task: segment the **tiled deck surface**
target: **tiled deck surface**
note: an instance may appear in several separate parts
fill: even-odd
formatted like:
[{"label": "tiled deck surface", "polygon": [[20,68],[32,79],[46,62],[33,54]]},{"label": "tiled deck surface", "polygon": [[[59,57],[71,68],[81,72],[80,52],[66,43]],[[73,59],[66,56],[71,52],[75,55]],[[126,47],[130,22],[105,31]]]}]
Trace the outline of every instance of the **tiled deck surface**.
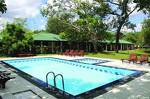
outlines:
[{"label": "tiled deck surface", "polygon": [[[4,99],[57,99],[39,88],[32,84],[28,81],[21,77],[15,73],[11,71],[13,69],[9,70],[9,68],[6,69],[6,68],[1,65],[3,64],[0,64],[0,70],[7,70],[7,71],[11,72],[11,76],[16,77],[15,79],[9,80],[6,84],[6,88],[4,89],[0,89],[0,96],[4,97]],[[18,98],[13,98],[11,97],[15,95],[12,94],[15,94],[16,93],[25,94],[23,95],[19,95]],[[37,94],[32,94],[34,95],[30,94],[33,92]],[[26,93],[26,94],[23,93],[27,92]]]},{"label": "tiled deck surface", "polygon": [[[145,71],[149,72],[145,74],[139,77],[138,77],[131,81],[122,85],[119,85],[112,88],[112,90],[107,90],[109,91],[101,95],[97,95],[94,99],[150,99],[150,67],[148,64],[144,65],[139,65],[135,64],[123,63],[119,60],[111,59],[106,59],[104,60],[109,60],[110,62],[100,64],[102,65],[118,67],[123,68],[133,69]],[[22,97],[20,96],[22,98],[16,98],[18,99],[41,99],[39,98],[46,99],[56,99],[55,97],[47,93],[34,85],[28,81],[23,78],[19,76],[15,73],[12,72],[12,76],[15,76],[16,78],[7,82],[6,85],[6,89],[0,90],[0,96],[3,96],[7,98],[5,99],[12,99],[14,98],[10,98],[12,94],[13,93],[25,91],[30,90],[37,94],[37,95],[29,93],[28,93],[30,97],[28,98],[27,97],[27,96]],[[50,56],[44,56],[47,57],[52,57],[66,59],[70,60],[75,59],[86,58],[88,57],[72,57],[56,55],[52,55]],[[5,70],[7,68],[4,68],[0,63],[0,71],[1,69]],[[100,58],[95,58],[98,59],[102,59]],[[0,59],[3,60],[5,59]],[[43,57],[42,55],[41,57]]]}]

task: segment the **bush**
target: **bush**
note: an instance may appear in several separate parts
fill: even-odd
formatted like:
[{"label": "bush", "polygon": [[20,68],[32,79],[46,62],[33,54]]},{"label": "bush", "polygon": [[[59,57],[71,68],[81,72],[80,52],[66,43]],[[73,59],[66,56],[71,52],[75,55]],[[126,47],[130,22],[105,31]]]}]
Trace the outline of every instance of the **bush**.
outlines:
[{"label": "bush", "polygon": [[17,53],[21,53],[30,52],[31,46],[33,42],[32,35],[32,33],[24,29],[24,27],[20,24],[13,23],[11,24],[7,24],[6,27],[2,33],[2,46],[3,50],[2,50],[4,54],[12,56],[16,55]]}]

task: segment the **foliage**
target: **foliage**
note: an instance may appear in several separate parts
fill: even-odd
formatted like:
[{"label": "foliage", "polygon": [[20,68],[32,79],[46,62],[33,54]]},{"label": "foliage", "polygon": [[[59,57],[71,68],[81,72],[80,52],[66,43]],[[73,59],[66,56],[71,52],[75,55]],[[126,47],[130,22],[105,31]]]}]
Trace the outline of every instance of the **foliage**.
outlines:
[{"label": "foliage", "polygon": [[22,53],[29,52],[31,50],[32,38],[32,33],[26,30],[21,22],[19,22],[15,21],[15,22],[11,24],[7,24],[5,29],[3,30],[2,35],[2,46],[4,54],[13,56],[18,53]]},{"label": "foliage", "polygon": [[143,27],[142,32],[144,36],[144,41],[145,45],[150,45],[150,19],[146,19],[143,24]]},{"label": "foliage", "polygon": [[105,2],[105,5],[109,5],[107,7],[112,10],[107,10],[108,16],[107,20],[109,20],[108,25],[109,23],[109,27],[111,30],[111,28],[116,30],[116,52],[118,52],[119,42],[121,31],[123,27],[125,27],[129,28],[134,29],[135,25],[130,22],[129,19],[129,18],[133,12],[134,13],[136,11],[140,11],[145,9],[147,10],[149,9],[146,9],[150,7],[149,0],[94,0],[100,3],[103,2]]},{"label": "foliage", "polygon": [[8,5],[6,5],[4,0],[0,0],[0,12],[2,13],[6,13],[7,7],[6,6]]},{"label": "foliage", "polygon": [[137,43],[138,37],[138,33],[134,32],[128,32],[130,33],[126,33],[124,39],[128,41],[133,43]]},{"label": "foliage", "polygon": [[34,29],[33,34],[41,33],[42,32],[46,32],[46,30],[35,30]]},{"label": "foliage", "polygon": [[149,0],[134,0],[134,2],[138,4],[139,8],[139,10],[143,10],[144,13],[149,13],[150,11],[150,4]]},{"label": "foliage", "polygon": [[[102,40],[104,40],[107,36],[107,32],[106,31],[107,27],[104,23],[103,20],[107,14],[103,11],[104,7],[106,11],[111,9],[107,9],[105,3],[101,3],[101,6],[99,6],[94,2],[95,3],[91,3],[87,1],[84,2],[79,0],[70,1],[66,0],[61,0],[62,2],[58,2],[60,1],[54,2],[52,3],[54,4],[48,5],[47,10],[43,10],[45,11],[44,15],[50,15],[50,18],[56,18],[58,23],[54,22],[47,22],[49,23],[53,26],[60,25],[60,24],[65,27],[62,28],[64,28],[61,34],[59,35],[64,38],[71,41],[88,41],[92,42],[96,52],[96,45],[97,41]],[[61,3],[63,2],[68,3],[67,4],[68,6],[70,5],[71,7],[69,8],[65,6],[62,5],[65,5]],[[61,29],[62,27],[59,26],[61,31]],[[63,11],[64,11],[64,13],[60,13]],[[61,23],[59,24],[59,22],[63,22]],[[51,24],[53,23],[56,25]],[[55,27],[54,27],[55,29],[57,28]],[[51,30],[53,29],[51,28],[50,28]],[[57,8],[59,9],[54,9]],[[53,11],[56,10],[58,11]],[[59,8],[58,6],[59,4]],[[52,26],[48,26],[50,27]]]},{"label": "foliage", "polygon": [[124,39],[127,41],[131,42],[135,44],[140,47],[142,47],[144,44],[144,36],[143,32],[129,32],[125,34],[123,38]]},{"label": "foliage", "polygon": [[73,1],[75,0],[51,0],[51,2],[48,2],[47,5],[46,4],[43,8],[42,6],[41,13],[43,16],[49,16],[53,17],[53,16],[57,17],[61,17],[63,15],[67,13],[70,13],[70,11],[74,5]]},{"label": "foliage", "polygon": [[[118,52],[119,43],[119,39],[120,39],[122,35],[121,31],[123,27],[134,29],[135,25],[130,22],[129,19],[130,15],[136,11],[140,11],[144,9],[148,10],[149,6],[149,3],[146,4],[146,6],[141,6],[144,4],[149,1],[145,0],[143,1],[139,0],[93,0],[93,2],[89,2],[88,0],[85,1],[81,0],[53,0],[53,3],[49,4],[44,8],[42,12],[43,15],[49,17],[47,16],[56,17],[56,15],[59,19],[60,20],[67,25],[67,29],[61,34],[64,38],[66,35],[66,38],[73,40],[79,40],[81,41],[83,37],[83,40],[91,40],[93,43],[94,46],[98,40],[106,39],[107,34],[106,29],[109,29],[107,28],[108,26],[110,30],[112,29],[116,31],[116,52]],[[65,19],[60,17],[67,14],[73,16],[66,19],[71,21],[65,21],[67,20]],[[133,37],[132,41],[134,39]],[[106,25],[107,23],[107,27]]]},{"label": "foliage", "polygon": [[57,17],[49,17],[47,23],[46,30],[50,33],[58,34],[62,32],[64,32],[67,27],[67,25],[61,20]]}]

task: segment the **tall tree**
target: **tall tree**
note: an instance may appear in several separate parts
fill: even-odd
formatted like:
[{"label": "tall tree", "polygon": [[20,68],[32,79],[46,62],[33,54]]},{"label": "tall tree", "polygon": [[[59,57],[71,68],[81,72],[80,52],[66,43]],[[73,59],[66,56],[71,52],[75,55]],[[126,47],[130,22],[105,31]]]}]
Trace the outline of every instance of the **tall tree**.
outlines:
[{"label": "tall tree", "polygon": [[[148,9],[150,5],[149,4],[149,0],[94,0],[100,3],[103,2],[105,2],[108,6],[109,4],[109,8],[112,9],[108,12],[107,13],[109,14],[108,19],[110,19],[110,26],[114,29],[116,30],[116,52],[118,52],[119,48],[119,42],[121,31],[122,28],[126,26],[129,28],[133,28],[135,26],[129,21],[129,17],[135,12],[139,12],[138,11],[144,10],[144,8],[147,8]],[[146,4],[146,6],[143,5]],[[148,2],[147,4],[145,3]]]},{"label": "tall tree", "polygon": [[7,8],[4,0],[0,0],[0,12],[2,13],[6,13]]},{"label": "tall tree", "polygon": [[144,41],[145,46],[146,45],[150,45],[150,19],[146,19],[143,23],[143,27],[142,32],[144,36],[143,35]]},{"label": "tall tree", "polygon": [[[107,28],[105,24],[102,22],[103,18],[105,18],[106,14],[103,10],[111,10],[107,7],[106,6],[103,2],[101,6],[98,6],[95,2],[93,3],[87,2],[89,1],[84,2],[80,0],[76,0],[68,2],[67,0],[62,0],[60,1],[64,1],[68,6],[71,5],[71,8],[66,8],[66,6],[58,7],[60,9],[56,9],[56,8],[59,4],[58,5],[58,0],[56,4],[53,1],[53,6],[48,5],[47,9],[42,11],[46,11],[42,14],[46,15],[45,14],[52,16],[56,16],[64,23],[69,27],[62,33],[62,35],[67,37],[68,39],[72,41],[72,40],[77,41],[91,41],[93,44],[95,51],[97,51],[96,41],[104,39],[106,32],[105,32]],[[64,9],[65,9],[64,13],[62,15],[61,11]],[[61,6],[61,4],[63,2],[59,2]],[[67,18],[65,17],[63,17],[67,15]],[[69,14],[70,16],[69,18],[68,16]],[[58,11],[55,11],[56,10]],[[59,12],[61,13],[58,13]]]},{"label": "tall tree", "polygon": [[[103,19],[105,18],[106,14],[106,13],[102,11],[103,7],[108,5],[103,4],[105,3],[101,4],[101,6],[97,6],[97,4],[95,2],[91,3],[87,1],[86,2],[80,1],[79,3],[79,1],[75,3],[77,4],[75,8],[76,9],[74,9],[76,13],[79,17],[79,19],[75,22],[78,28],[80,28],[80,29],[86,36],[87,40],[93,43],[94,51],[97,52],[97,42],[105,39],[106,37],[107,31],[106,33],[107,27],[105,23],[104,25]],[[104,10],[108,10],[110,9],[106,9]]]}]

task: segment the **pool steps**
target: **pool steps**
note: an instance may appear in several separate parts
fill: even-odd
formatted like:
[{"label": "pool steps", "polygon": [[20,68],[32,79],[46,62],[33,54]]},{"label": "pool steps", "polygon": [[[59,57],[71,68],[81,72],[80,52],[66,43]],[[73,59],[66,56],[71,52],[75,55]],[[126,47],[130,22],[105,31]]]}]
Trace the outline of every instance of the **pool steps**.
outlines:
[{"label": "pool steps", "polygon": [[46,80],[47,88],[49,88],[48,80],[48,76],[49,74],[53,74],[53,79],[54,87],[57,88],[56,78],[59,76],[60,76],[62,80],[62,84],[63,90],[62,90],[64,95],[65,91],[64,80],[64,78],[62,74],[57,74],[56,76],[54,72],[48,72],[46,75]]}]

